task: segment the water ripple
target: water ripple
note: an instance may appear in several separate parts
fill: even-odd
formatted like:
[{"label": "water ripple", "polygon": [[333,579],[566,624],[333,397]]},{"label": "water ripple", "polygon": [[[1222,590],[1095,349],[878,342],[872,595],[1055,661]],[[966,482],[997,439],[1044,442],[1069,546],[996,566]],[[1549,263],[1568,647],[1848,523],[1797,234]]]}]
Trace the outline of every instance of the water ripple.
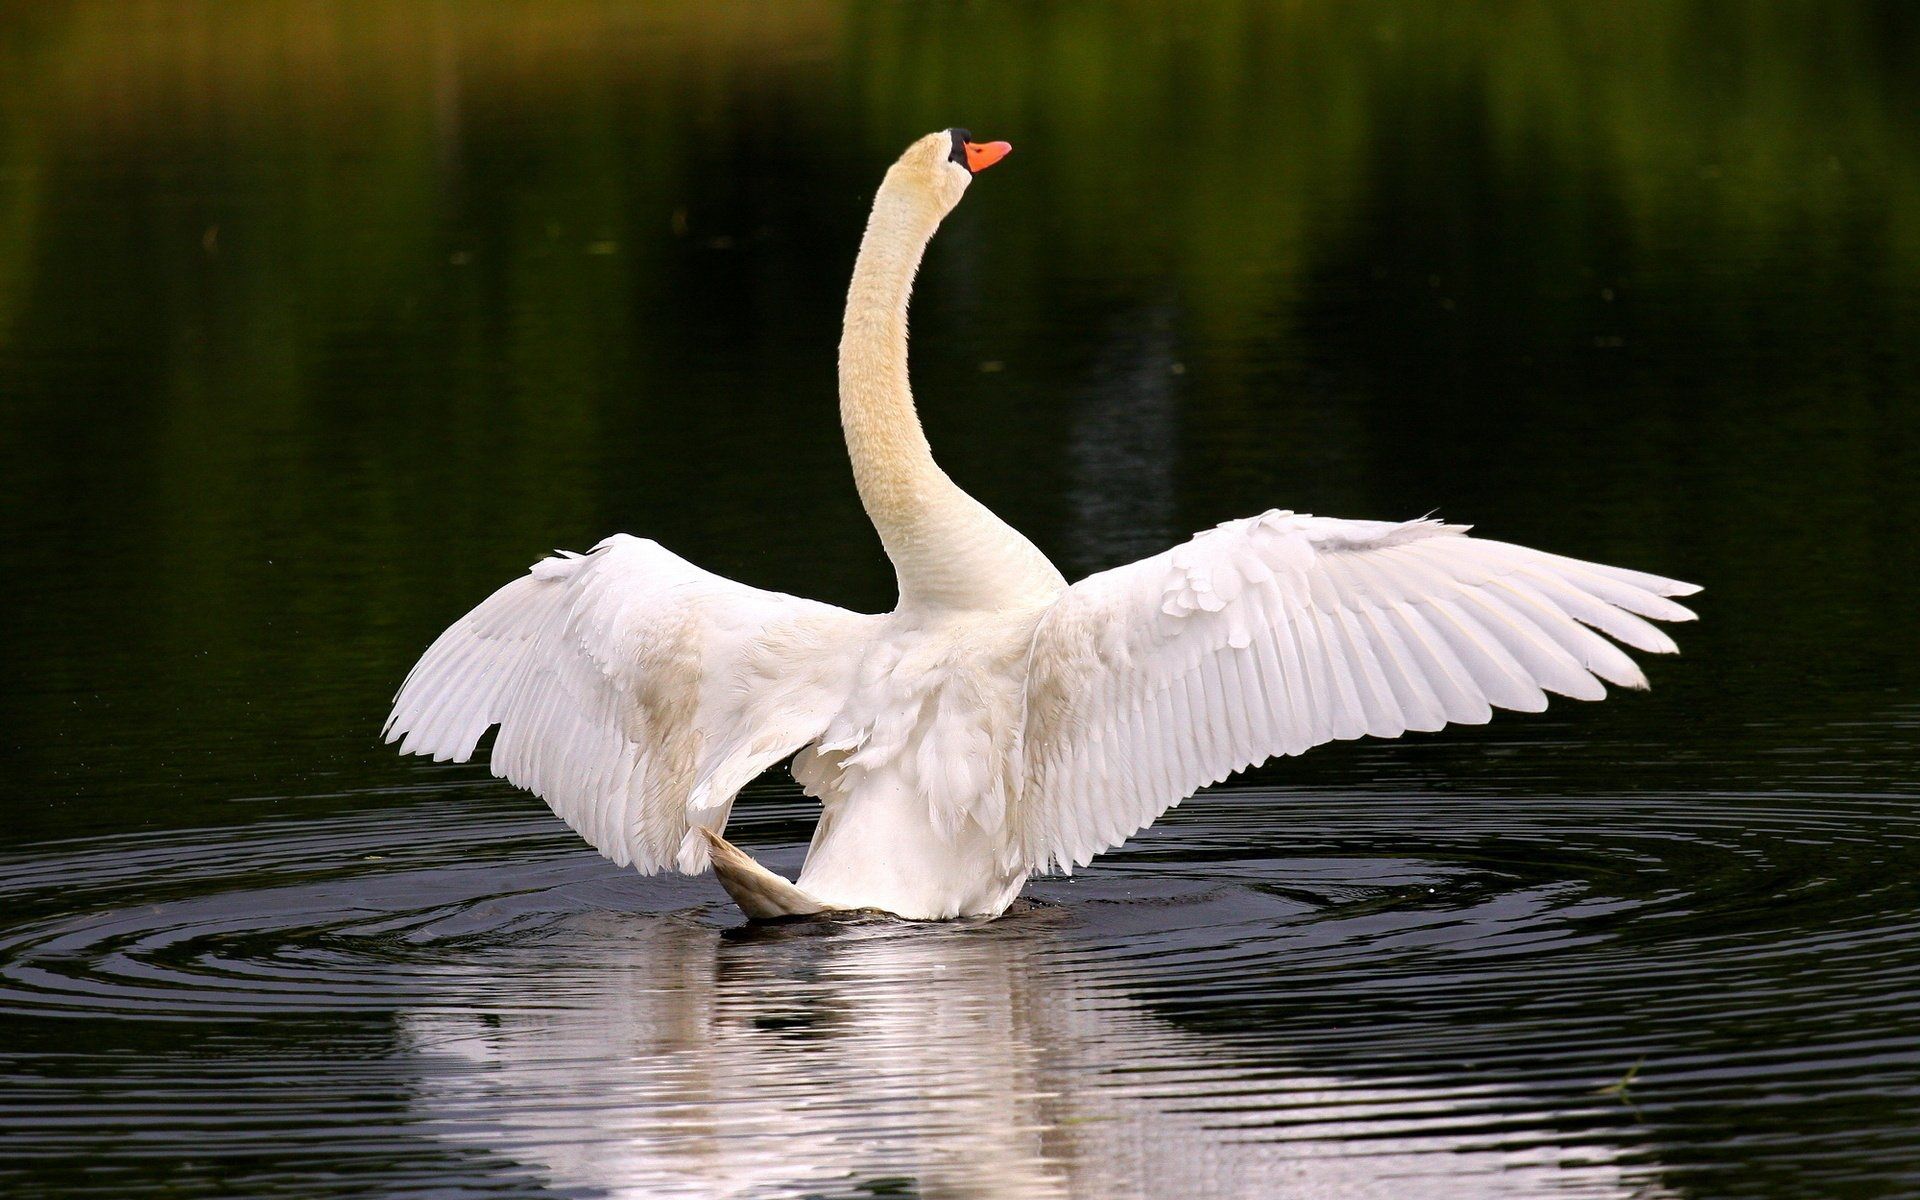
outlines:
[{"label": "water ripple", "polygon": [[[32,1135],[0,1174],[21,1195],[83,1159],[105,1195],[190,1140],[201,1167],[172,1165],[175,1191],[217,1191],[247,1161],[247,1191],[306,1195],[548,1186],[591,1195],[854,1195],[905,1178],[922,1194],[1247,1196],[1283,1178],[1303,1195],[1632,1196],[1839,1187],[1862,1168],[1843,1146],[1915,1152],[1919,818],[1892,797],[1609,796],[1528,804],[1466,796],[1309,796],[1249,789],[1217,795],[1081,877],[1040,881],[1005,920],[931,927],[857,918],[743,931],[710,879],[638,879],[594,859],[528,803],[481,794],[238,829],[75,840],[0,861],[0,1023],[0,1121]],[[1697,1149],[1716,1122],[1743,1139],[1794,1131],[1795,1188],[1728,1174]],[[801,806],[762,799],[736,830],[791,871]],[[155,1031],[128,1054],[88,1056],[52,1027],[129,1019]],[[365,1179],[333,1177],[341,1154],[364,1166]]]}]

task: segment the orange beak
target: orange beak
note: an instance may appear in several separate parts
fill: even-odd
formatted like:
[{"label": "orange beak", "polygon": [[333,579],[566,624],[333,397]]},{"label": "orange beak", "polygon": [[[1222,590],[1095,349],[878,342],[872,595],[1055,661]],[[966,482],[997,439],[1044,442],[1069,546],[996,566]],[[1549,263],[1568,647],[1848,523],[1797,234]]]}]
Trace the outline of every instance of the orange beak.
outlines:
[{"label": "orange beak", "polygon": [[964,148],[969,169],[972,173],[977,173],[995,164],[1008,154],[1012,148],[1008,142],[1001,141],[986,143],[964,142]]}]

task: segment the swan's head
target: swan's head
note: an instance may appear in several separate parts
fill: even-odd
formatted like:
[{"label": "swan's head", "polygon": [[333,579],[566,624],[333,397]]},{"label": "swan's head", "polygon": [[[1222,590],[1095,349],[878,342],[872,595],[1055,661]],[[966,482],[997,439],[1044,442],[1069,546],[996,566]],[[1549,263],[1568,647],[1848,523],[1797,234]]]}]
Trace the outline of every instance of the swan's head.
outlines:
[{"label": "swan's head", "polygon": [[927,135],[911,145],[889,172],[889,183],[913,189],[933,198],[942,216],[958,203],[974,175],[997,162],[1012,149],[1007,142],[975,142],[967,129],[954,128]]}]

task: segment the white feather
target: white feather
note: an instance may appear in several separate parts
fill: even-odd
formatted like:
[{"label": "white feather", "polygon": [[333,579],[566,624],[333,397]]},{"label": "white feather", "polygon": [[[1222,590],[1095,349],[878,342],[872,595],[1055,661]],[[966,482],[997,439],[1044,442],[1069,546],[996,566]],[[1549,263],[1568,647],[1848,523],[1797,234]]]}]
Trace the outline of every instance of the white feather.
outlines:
[{"label": "white feather", "polygon": [[723,829],[733,793],[756,773],[818,736],[844,701],[857,663],[879,619],[733,582],[702,570],[649,541],[622,535],[604,540],[591,554],[550,557],[501,589],[440,636],[405,679],[385,728],[386,740],[439,761],[467,761],[487,728],[500,726],[491,761],[495,773],[544,797],[557,814],[611,860],[649,873],[677,864],[692,823]]},{"label": "white feather", "polygon": [[[1467,537],[1463,529],[1423,520],[1399,524],[1325,519],[1276,511],[1220,526],[1167,553],[1091,577],[1068,589],[1037,624],[1028,677],[1025,745],[1051,749],[1027,755],[1027,778],[1017,806],[1017,845],[1031,869],[1084,864],[1196,789],[1246,765],[1364,731],[1382,736],[1488,719],[1493,708],[1544,709],[1548,691],[1594,700],[1605,694],[1601,681],[1643,687],[1640,670],[1593,628],[1651,652],[1669,652],[1672,641],[1641,618],[1682,619],[1691,614],[1665,597],[1696,591],[1691,585]],[[1073,650],[1098,630],[1121,630],[1127,666],[1121,671]],[[1070,811],[1086,788],[1077,772],[1103,779],[1094,815]],[[1230,711],[1264,698],[1265,712]]]}]

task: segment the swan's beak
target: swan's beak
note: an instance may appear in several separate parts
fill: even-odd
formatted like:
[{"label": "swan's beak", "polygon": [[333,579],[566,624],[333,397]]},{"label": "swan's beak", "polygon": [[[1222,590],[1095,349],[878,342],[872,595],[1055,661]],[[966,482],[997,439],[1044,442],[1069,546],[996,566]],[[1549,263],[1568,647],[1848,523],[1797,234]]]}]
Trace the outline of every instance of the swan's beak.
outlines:
[{"label": "swan's beak", "polygon": [[988,143],[965,142],[964,146],[969,172],[977,173],[998,162],[1013,149],[1009,143],[1002,140]]}]

